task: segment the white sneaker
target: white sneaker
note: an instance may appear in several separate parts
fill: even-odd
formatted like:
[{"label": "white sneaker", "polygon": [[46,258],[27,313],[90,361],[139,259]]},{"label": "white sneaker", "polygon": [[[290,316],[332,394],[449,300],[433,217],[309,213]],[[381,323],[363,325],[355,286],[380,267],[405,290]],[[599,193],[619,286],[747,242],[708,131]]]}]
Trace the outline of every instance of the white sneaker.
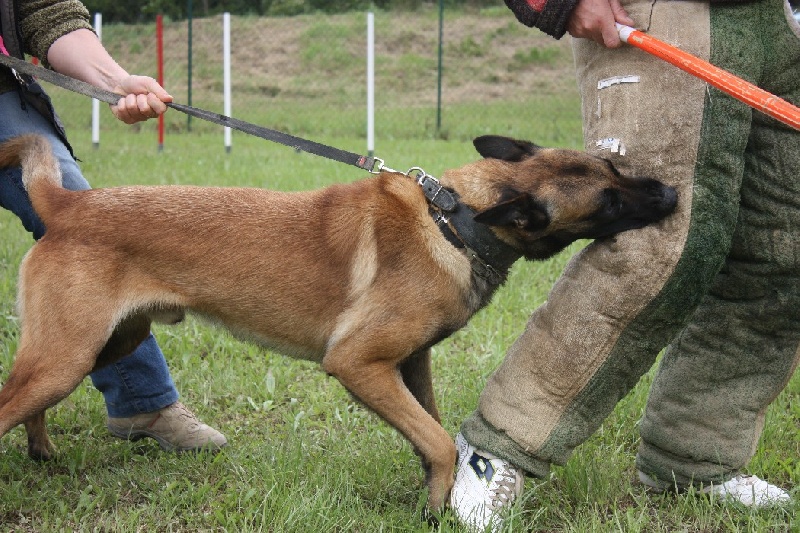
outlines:
[{"label": "white sneaker", "polygon": [[[700,493],[713,495],[723,500],[737,502],[750,507],[762,507],[785,503],[790,500],[790,495],[784,490],[753,475],[744,475],[740,474],[721,484],[711,484],[701,489]],[[639,480],[645,485],[662,492],[670,488],[656,481],[643,472],[638,471]]]},{"label": "white sneaker", "polygon": [[450,499],[451,508],[460,522],[467,526],[473,531],[498,531],[503,523],[502,513],[522,492],[524,479],[523,474],[510,464],[488,453],[476,450],[460,433],[456,436],[457,458],[457,467],[455,480]]}]

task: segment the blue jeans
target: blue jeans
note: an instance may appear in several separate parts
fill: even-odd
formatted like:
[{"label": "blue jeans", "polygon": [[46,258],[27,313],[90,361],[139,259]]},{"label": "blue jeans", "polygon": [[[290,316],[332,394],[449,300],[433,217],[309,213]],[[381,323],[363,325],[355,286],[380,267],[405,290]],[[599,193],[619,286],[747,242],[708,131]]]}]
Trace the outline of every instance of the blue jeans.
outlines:
[{"label": "blue jeans", "polygon": [[[117,362],[91,374],[92,383],[103,394],[109,417],[125,417],[158,410],[177,401],[178,393],[171,377],[163,354],[152,334],[132,353]],[[81,190],[90,188],[79,167],[67,148],[57,135],[51,123],[29,105],[23,109],[18,93],[13,91],[0,95],[0,142],[12,137],[27,133],[37,133],[46,136],[50,141],[61,168],[64,187],[71,190]],[[33,210],[22,184],[20,168],[8,168],[0,170],[0,205],[18,216],[26,229],[37,239],[44,235],[45,228]]]}]

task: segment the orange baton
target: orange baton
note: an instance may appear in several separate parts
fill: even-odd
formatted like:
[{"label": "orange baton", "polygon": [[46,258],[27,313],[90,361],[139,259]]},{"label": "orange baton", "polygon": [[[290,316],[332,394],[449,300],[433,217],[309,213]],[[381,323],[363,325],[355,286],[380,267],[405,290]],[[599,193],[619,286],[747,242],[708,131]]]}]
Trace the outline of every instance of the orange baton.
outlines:
[{"label": "orange baton", "polygon": [[622,41],[651,54],[691,74],[752,107],[800,131],[800,108],[712,64],[642,32],[620,24],[616,24]]}]

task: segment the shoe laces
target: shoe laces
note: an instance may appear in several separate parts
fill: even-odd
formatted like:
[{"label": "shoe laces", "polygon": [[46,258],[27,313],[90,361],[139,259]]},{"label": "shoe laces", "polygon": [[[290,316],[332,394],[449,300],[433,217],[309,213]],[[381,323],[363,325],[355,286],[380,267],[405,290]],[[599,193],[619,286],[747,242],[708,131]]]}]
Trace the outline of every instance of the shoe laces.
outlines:
[{"label": "shoe laces", "polygon": [[492,509],[497,509],[509,504],[517,496],[518,474],[515,468],[508,465],[499,472],[496,472],[497,479],[492,481],[495,481],[495,486],[489,490],[491,494],[491,498],[489,504]]},{"label": "shoe laces", "polygon": [[171,411],[172,417],[185,420],[186,424],[186,428],[190,431],[196,431],[201,425],[201,423],[194,413],[191,411],[180,402],[175,403],[167,409]]},{"label": "shoe laces", "polygon": [[748,490],[754,492],[768,488],[768,484],[755,475],[750,475],[738,474],[727,481],[718,485],[723,490],[727,492],[732,491],[739,491]]},{"label": "shoe laces", "polygon": [[754,486],[761,482],[762,480],[756,476],[752,475],[744,475],[740,474],[731,479],[728,483],[733,482],[745,485]]}]

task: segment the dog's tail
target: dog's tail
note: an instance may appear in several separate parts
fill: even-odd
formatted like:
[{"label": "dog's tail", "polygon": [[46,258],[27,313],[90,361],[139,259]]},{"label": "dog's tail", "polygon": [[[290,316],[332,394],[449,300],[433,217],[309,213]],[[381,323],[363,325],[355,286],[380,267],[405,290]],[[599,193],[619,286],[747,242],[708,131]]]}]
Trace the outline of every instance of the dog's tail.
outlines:
[{"label": "dog's tail", "polygon": [[62,188],[62,177],[59,164],[54,154],[49,141],[43,136],[35,134],[28,134],[12,138],[0,145],[0,168],[19,166],[22,168],[22,180],[35,211],[45,224],[54,208],[53,192],[57,191],[61,193],[67,192]]}]

